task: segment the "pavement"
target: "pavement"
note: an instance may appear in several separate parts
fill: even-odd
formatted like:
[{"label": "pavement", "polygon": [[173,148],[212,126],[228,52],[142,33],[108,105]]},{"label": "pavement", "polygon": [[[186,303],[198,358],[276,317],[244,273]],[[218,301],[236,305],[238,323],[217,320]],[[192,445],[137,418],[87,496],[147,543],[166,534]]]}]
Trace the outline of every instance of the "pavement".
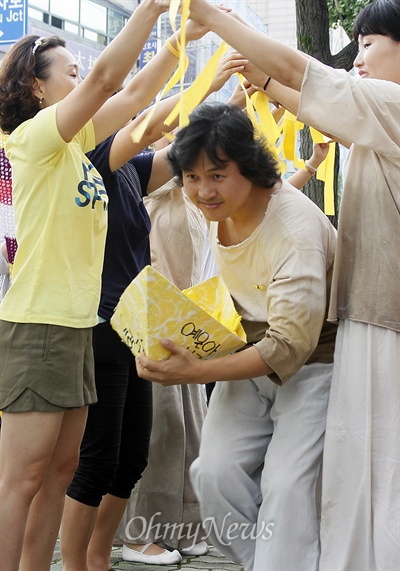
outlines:
[{"label": "pavement", "polygon": [[[116,547],[112,549],[111,560],[112,568],[116,571],[173,571],[177,570],[194,571],[244,571],[241,566],[228,561],[216,548],[211,547],[208,554],[200,557],[184,556],[182,562],[176,565],[152,565],[136,563],[131,563],[123,561],[121,554],[121,547]],[[62,571],[62,564],[58,541],[54,553],[54,559],[51,567],[51,571]]]}]

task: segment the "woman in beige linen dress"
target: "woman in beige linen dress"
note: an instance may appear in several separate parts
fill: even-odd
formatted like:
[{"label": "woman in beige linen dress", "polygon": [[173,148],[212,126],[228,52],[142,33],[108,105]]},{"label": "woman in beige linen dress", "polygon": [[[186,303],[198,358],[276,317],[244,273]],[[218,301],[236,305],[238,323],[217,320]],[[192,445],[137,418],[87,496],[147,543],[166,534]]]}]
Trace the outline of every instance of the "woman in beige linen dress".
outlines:
[{"label": "woman in beige linen dress", "polygon": [[[201,385],[188,385],[165,387],[153,384],[153,426],[148,463],[141,480],[136,484],[117,533],[117,538],[125,544],[123,554],[128,555],[127,547],[151,543],[159,544],[164,548],[183,550],[201,542],[204,533],[202,529],[198,503],[189,481],[188,469],[198,455],[201,428],[206,411],[205,391]],[[150,238],[152,266],[182,290],[199,282],[205,236],[205,224],[203,216],[189,200],[181,189],[172,180],[144,200],[152,222]],[[153,563],[163,563],[155,560],[161,555],[152,555]],[[202,550],[208,550],[205,543]]]}]

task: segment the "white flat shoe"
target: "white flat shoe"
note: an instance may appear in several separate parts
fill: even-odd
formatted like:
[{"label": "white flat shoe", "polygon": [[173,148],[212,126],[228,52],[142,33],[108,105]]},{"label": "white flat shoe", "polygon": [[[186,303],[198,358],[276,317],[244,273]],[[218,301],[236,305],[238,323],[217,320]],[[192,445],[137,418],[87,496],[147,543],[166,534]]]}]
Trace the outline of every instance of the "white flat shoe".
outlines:
[{"label": "white flat shoe", "polygon": [[124,544],[122,548],[122,557],[125,561],[143,563],[151,564],[156,565],[164,565],[173,564],[181,562],[182,558],[181,554],[176,550],[172,551],[165,550],[161,553],[157,555],[146,555],[145,552],[152,543],[148,543],[139,551],[130,548]]},{"label": "white flat shoe", "polygon": [[201,542],[193,545],[192,546],[180,549],[181,554],[185,555],[196,556],[201,556],[207,554],[209,550],[209,548],[208,544],[204,541]]}]

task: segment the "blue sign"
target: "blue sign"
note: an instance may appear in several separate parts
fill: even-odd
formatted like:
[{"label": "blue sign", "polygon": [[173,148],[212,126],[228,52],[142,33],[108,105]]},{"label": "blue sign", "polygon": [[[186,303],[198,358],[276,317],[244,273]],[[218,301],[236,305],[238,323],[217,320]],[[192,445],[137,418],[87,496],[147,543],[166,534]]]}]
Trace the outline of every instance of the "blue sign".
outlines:
[{"label": "blue sign", "polygon": [[27,3],[28,0],[0,0],[0,43],[14,43],[21,38],[27,33],[28,12]]},{"label": "blue sign", "polygon": [[139,69],[141,69],[156,55],[157,51],[157,39],[149,39],[145,44],[141,52],[139,60]]}]

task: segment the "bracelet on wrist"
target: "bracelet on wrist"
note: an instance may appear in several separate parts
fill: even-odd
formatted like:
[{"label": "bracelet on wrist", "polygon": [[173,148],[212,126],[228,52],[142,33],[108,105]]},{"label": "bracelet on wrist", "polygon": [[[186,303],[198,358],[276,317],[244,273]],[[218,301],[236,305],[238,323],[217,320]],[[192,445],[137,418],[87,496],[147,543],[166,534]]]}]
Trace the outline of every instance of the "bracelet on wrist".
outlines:
[{"label": "bracelet on wrist", "polygon": [[167,47],[171,54],[178,58],[180,58],[180,51],[173,46],[170,39],[168,38],[165,43],[166,47]]},{"label": "bracelet on wrist", "polygon": [[267,79],[263,88],[264,92],[266,90],[272,78],[271,77],[267,77],[269,78]]},{"label": "bracelet on wrist", "polygon": [[315,175],[318,171],[318,168],[313,167],[309,162],[309,161],[306,160],[304,163],[305,164],[305,168],[311,175]]}]

